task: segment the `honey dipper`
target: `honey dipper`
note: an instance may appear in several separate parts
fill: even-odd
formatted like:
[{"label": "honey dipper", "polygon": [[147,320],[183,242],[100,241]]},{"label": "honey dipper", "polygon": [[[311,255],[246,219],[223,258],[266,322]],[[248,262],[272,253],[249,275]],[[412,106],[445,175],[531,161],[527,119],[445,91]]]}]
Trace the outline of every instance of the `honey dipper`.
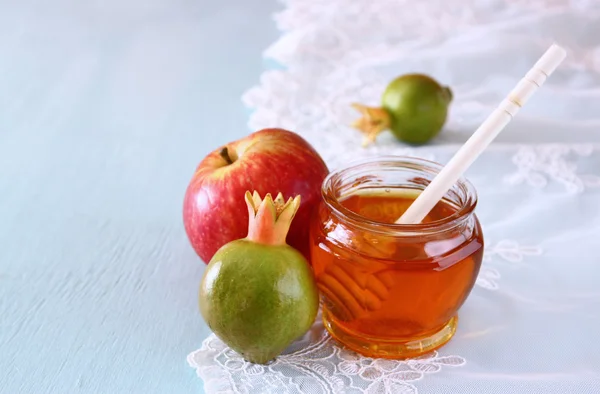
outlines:
[{"label": "honey dipper", "polygon": [[[381,302],[389,298],[389,290],[394,284],[392,277],[387,272],[381,272],[370,274],[366,274],[360,270],[360,257],[356,258],[336,247],[335,255],[344,261],[351,261],[356,269],[351,268],[348,264],[330,264],[323,273],[319,275],[318,284],[319,288],[323,294],[334,302],[344,320],[352,320],[362,317],[369,311],[375,311],[382,307]],[[374,249],[372,241],[363,236],[359,238],[361,250]],[[387,257],[394,251],[386,250]],[[387,243],[387,247],[395,246]],[[381,249],[376,250],[381,254]]]},{"label": "honey dipper", "polygon": [[396,222],[398,224],[416,224],[421,222],[431,210],[443,197],[469,167],[513,118],[527,101],[555,70],[566,56],[565,50],[554,43],[518,83],[509,94],[486,119],[416,199]]}]

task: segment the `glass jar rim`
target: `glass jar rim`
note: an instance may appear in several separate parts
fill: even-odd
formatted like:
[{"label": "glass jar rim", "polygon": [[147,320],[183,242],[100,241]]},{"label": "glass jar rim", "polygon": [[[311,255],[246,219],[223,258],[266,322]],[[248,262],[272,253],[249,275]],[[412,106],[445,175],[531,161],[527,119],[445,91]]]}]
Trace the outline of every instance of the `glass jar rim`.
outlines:
[{"label": "glass jar rim", "polygon": [[441,219],[425,223],[413,224],[400,224],[376,221],[364,217],[345,207],[337,197],[333,195],[333,183],[342,176],[362,168],[373,166],[392,165],[399,168],[413,168],[436,176],[443,167],[440,163],[418,157],[387,155],[367,159],[351,161],[345,166],[329,173],[322,183],[321,191],[323,200],[330,210],[340,218],[351,222],[356,226],[379,232],[395,232],[408,233],[442,231],[456,226],[470,215],[475,209],[478,199],[477,193],[473,184],[462,175],[453,186],[457,186],[465,200],[453,214]]}]

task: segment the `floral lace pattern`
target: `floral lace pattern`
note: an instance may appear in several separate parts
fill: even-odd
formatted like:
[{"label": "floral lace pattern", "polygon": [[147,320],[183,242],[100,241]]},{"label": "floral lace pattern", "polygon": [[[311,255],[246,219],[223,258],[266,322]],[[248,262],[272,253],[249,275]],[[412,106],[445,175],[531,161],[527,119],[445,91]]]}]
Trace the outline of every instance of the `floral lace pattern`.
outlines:
[{"label": "floral lace pattern", "polygon": [[513,163],[518,167],[517,172],[505,177],[505,182],[515,185],[525,183],[533,187],[540,188],[546,187],[550,178],[565,186],[567,191],[574,193],[581,193],[587,188],[595,188],[600,187],[600,176],[592,174],[578,174],[577,166],[571,157],[575,156],[586,157],[591,155],[595,148],[591,144],[579,145],[558,145],[554,144],[543,146],[522,146],[512,158]]},{"label": "floral lace pattern", "polygon": [[486,243],[483,260],[483,265],[476,281],[476,285],[487,290],[498,290],[499,286],[498,282],[501,277],[499,270],[489,266],[491,262],[499,258],[506,261],[514,263],[522,262],[528,256],[537,256],[542,254],[542,249],[538,246],[524,246],[513,240],[502,240],[495,244],[490,241]]},{"label": "floral lace pattern", "polygon": [[[494,1],[470,0],[468,6],[457,7],[452,3],[436,0],[415,3],[404,0],[372,2],[361,0],[321,2],[309,2],[288,0],[284,11],[275,18],[284,35],[266,51],[265,55],[283,64],[286,69],[266,71],[261,77],[260,84],[248,90],[243,97],[244,103],[254,110],[248,123],[251,130],[276,126],[296,131],[308,140],[322,155],[332,169],[353,159],[392,154],[431,157],[431,152],[425,148],[411,148],[398,142],[388,133],[381,134],[376,143],[366,148],[361,147],[362,135],[350,126],[359,115],[350,105],[355,102],[376,106],[387,83],[398,75],[416,70],[431,75],[452,87],[454,97],[446,127],[436,141],[436,147],[460,145],[503,98],[525,70],[521,67],[508,66],[501,60],[509,55],[515,64],[532,64],[548,45],[546,38],[523,35],[522,29],[534,30],[532,23],[541,31],[554,24],[557,15],[565,15],[583,25],[600,12],[600,5],[581,1]],[[545,142],[546,135],[541,130],[548,127],[547,121],[560,122],[567,120],[577,122],[596,142],[600,142],[600,134],[594,126],[600,119],[597,113],[599,81],[594,75],[599,71],[600,47],[579,44],[569,47],[569,55],[561,67],[562,72],[583,70],[587,73],[571,77],[564,75],[553,78],[528,106],[527,112],[519,115],[519,122],[534,123],[540,134],[531,141]],[[489,35],[488,40],[501,43],[511,55],[488,53],[489,48],[474,38],[485,32]],[[565,108],[579,107],[578,113],[586,112],[586,118],[565,119]],[[467,66],[472,63],[486,64],[479,72]],[[521,45],[515,45],[516,38],[507,39],[503,34],[523,39]]]},{"label": "floral lace pattern", "polygon": [[513,240],[509,240],[505,239],[500,241],[495,244],[491,242],[487,242],[489,246],[486,246],[483,261],[491,261],[497,256],[506,261],[516,263],[521,262],[528,256],[537,256],[541,255],[543,251],[540,246],[529,246],[521,245],[517,242]]},{"label": "floral lace pattern", "polygon": [[225,345],[213,334],[204,341],[201,348],[188,356],[188,363],[196,369],[197,373],[204,381],[206,392],[255,394],[253,393],[320,394],[352,394],[356,393],[379,394],[416,394],[417,390],[413,383],[427,375],[439,372],[445,367],[462,366],[465,362],[464,358],[457,356],[441,356],[436,351],[422,357],[404,361],[366,358],[338,346],[327,333],[319,316],[310,331],[273,362],[264,366],[247,362]]}]

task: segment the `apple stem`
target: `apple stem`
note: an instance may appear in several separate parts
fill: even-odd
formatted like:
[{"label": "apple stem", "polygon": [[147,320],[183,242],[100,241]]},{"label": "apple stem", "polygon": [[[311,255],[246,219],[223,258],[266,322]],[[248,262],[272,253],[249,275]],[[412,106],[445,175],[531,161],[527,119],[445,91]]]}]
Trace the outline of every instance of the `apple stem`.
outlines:
[{"label": "apple stem", "polygon": [[231,164],[233,164],[233,162],[229,154],[228,149],[227,147],[223,147],[219,153],[222,158],[226,161],[228,165]]}]

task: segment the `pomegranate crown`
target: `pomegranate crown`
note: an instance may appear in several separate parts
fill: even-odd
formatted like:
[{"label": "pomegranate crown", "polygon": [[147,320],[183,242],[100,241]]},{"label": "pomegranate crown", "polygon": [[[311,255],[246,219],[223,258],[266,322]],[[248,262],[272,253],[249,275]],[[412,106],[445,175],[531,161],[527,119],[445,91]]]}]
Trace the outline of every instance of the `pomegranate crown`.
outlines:
[{"label": "pomegranate crown", "polygon": [[245,194],[245,198],[249,214],[249,229],[247,239],[256,242],[266,244],[277,245],[286,244],[285,240],[292,221],[300,205],[301,198],[299,194],[293,198],[289,197],[287,201],[283,197],[282,193],[278,193],[274,200],[269,192],[262,200],[260,196],[255,190],[252,194],[248,190]]},{"label": "pomegranate crown", "polygon": [[390,127],[391,120],[390,116],[386,110],[382,108],[370,107],[360,104],[355,103],[352,106],[361,113],[362,117],[354,122],[352,125],[363,133],[364,137],[362,145],[366,146],[374,142],[378,134]]}]

